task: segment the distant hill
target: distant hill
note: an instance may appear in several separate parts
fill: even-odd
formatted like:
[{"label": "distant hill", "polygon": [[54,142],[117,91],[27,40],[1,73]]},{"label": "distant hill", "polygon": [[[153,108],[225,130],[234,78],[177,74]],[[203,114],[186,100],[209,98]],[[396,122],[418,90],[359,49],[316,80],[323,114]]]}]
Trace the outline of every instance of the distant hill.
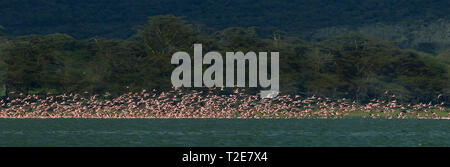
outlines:
[{"label": "distant hill", "polygon": [[[280,30],[307,40],[320,40],[325,35],[316,33],[321,32],[326,28],[370,26],[377,24],[391,25],[392,24],[413,25],[433,22],[440,19],[448,20],[450,16],[450,1],[446,0],[298,0],[290,1],[284,0],[280,1],[266,0],[218,0],[214,1],[194,0],[126,0],[79,0],[75,1],[65,0],[9,0],[0,2],[0,24],[6,28],[6,32],[11,35],[63,33],[67,33],[79,39],[97,36],[112,38],[126,38],[135,33],[133,27],[144,24],[149,16],[170,14],[178,16],[184,16],[193,23],[203,24],[216,30],[234,26],[246,27],[255,26],[259,27],[262,34],[268,35],[273,31]],[[408,45],[405,41],[401,44],[406,43],[407,47],[416,47],[412,44]]]}]

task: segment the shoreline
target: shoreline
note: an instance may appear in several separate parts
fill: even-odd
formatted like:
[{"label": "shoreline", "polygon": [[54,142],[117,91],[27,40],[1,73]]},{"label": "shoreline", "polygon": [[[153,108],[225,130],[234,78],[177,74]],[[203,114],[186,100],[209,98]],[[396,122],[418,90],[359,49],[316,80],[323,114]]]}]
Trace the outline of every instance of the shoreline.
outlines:
[{"label": "shoreline", "polygon": [[364,118],[407,119],[435,119],[450,120],[450,108],[442,101],[435,100],[434,102],[413,104],[406,104],[398,103],[394,95],[381,99],[374,99],[365,105],[348,99],[334,99],[318,97],[302,97],[298,95],[282,95],[271,99],[261,98],[257,95],[251,95],[243,93],[236,89],[232,94],[222,95],[216,93],[212,90],[206,91],[194,91],[187,93],[180,90],[174,90],[166,92],[144,91],[135,93],[131,92],[117,97],[112,97],[108,94],[102,95],[84,96],[77,94],[46,96],[29,95],[18,98],[7,98],[0,101],[0,118],[92,118],[96,119],[115,118],[134,119],[132,118],[151,119],[213,118],[226,119],[317,119]]},{"label": "shoreline", "polygon": [[364,117],[349,117],[327,118],[316,117],[304,118],[192,118],[188,117],[184,118],[162,118],[140,117],[119,117],[115,118],[93,117],[58,117],[54,118],[44,117],[0,117],[0,120],[5,119],[18,119],[16,120],[25,119],[40,119],[44,120],[49,119],[47,120],[56,119],[78,119],[105,120],[134,120],[132,119],[139,120],[206,120],[210,119],[227,120],[316,120],[334,120],[357,119],[363,119],[374,120],[378,119],[391,120],[450,120],[450,117],[429,118],[425,117],[409,118],[388,118],[382,117],[378,118]]}]

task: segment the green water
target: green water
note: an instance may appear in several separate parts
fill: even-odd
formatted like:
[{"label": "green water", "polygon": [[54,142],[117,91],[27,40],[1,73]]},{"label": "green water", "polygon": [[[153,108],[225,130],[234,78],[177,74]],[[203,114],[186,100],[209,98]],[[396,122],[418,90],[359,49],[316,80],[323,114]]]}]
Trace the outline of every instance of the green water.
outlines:
[{"label": "green water", "polygon": [[0,146],[450,146],[450,120],[395,120],[373,119],[346,119],[332,120],[328,119],[276,120],[260,120],[196,119],[46,119],[0,119]]}]

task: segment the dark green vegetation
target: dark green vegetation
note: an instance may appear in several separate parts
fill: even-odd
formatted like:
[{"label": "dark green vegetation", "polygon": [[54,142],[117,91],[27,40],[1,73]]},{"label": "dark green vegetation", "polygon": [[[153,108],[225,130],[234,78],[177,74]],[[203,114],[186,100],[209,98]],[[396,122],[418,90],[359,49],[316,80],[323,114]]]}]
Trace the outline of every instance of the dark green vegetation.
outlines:
[{"label": "dark green vegetation", "polygon": [[135,119],[129,120],[123,119],[13,119],[0,119],[0,146],[184,146],[297,146],[450,146],[450,137],[448,133],[449,122],[445,120],[412,120],[360,119],[343,119],[261,120],[255,120],[247,119],[243,120],[203,119],[175,119],[161,120]]},{"label": "dark green vegetation", "polygon": [[[19,94],[35,94],[85,92],[92,94],[109,92],[115,95],[130,91],[139,91],[143,89],[170,89],[170,73],[174,67],[169,63],[172,52],[184,50],[191,51],[194,43],[203,43],[204,51],[279,51],[281,56],[281,88],[284,93],[288,92],[307,96],[316,95],[337,98],[345,97],[361,101],[382,97],[395,94],[399,100],[412,102],[449,101],[450,91],[450,0],[302,0],[291,1],[253,0],[226,0],[210,1],[188,0],[145,0],[135,1],[101,0],[92,1],[88,0],[69,1],[57,0],[15,0],[0,2],[0,66],[0,83],[2,96],[15,96]],[[167,14],[184,17],[167,16]],[[147,16],[153,16],[149,21]]]},{"label": "dark green vegetation", "polygon": [[111,38],[127,38],[135,34],[134,28],[145,23],[148,16],[172,14],[176,16],[184,16],[191,22],[207,26],[209,31],[216,31],[231,27],[259,27],[259,32],[264,36],[270,36],[273,32],[282,31],[291,36],[296,36],[306,40],[321,40],[338,35],[342,35],[352,32],[358,32],[385,40],[390,40],[402,47],[411,48],[432,52],[436,49],[450,46],[450,41],[448,35],[450,1],[446,0],[284,0],[280,1],[268,0],[217,0],[213,1],[191,0],[135,0],[131,1],[115,0],[79,0],[75,1],[59,0],[9,0],[0,2],[0,25],[6,26],[6,31],[12,35],[66,33],[78,39],[84,39],[96,36]]},{"label": "dark green vegetation", "polygon": [[276,32],[268,39],[258,35],[256,28],[247,28],[233,27],[218,31],[206,32],[196,25],[189,24],[179,17],[169,16],[155,16],[150,18],[147,24],[140,27],[137,34],[127,40],[119,39],[90,38],[81,41],[65,34],[31,35],[11,37],[3,36],[0,46],[0,80],[3,86],[4,96],[15,96],[19,94],[35,94],[85,92],[92,94],[109,92],[115,95],[130,91],[139,91],[143,89],[171,89],[170,76],[174,66],[170,64],[171,54],[177,51],[192,51],[193,43],[202,43],[205,51],[245,51],[280,51],[281,91],[309,96],[316,95],[337,98],[344,97],[362,101],[386,96],[386,92],[397,95],[397,99],[404,101],[423,102],[447,100],[450,93],[449,71],[450,67],[448,50],[435,54],[429,54],[412,50],[401,49],[390,42],[355,34],[332,38],[318,42],[308,42],[295,37]]}]

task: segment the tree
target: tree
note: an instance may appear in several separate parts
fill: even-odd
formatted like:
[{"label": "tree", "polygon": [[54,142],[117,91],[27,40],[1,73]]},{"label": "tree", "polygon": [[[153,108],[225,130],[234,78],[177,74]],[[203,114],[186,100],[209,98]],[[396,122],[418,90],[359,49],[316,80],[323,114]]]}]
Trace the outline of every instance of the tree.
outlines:
[{"label": "tree", "polygon": [[265,41],[258,37],[256,30],[256,27],[243,28],[241,27],[232,27],[221,31],[214,33],[214,36],[222,50],[229,51],[241,51],[245,53],[249,51],[255,51],[255,52],[263,50],[269,47],[270,43]]},{"label": "tree", "polygon": [[174,67],[170,62],[172,53],[179,51],[193,52],[193,43],[201,42],[200,33],[194,30],[191,24],[187,24],[182,18],[170,15],[164,16],[156,16],[150,17],[148,23],[142,27],[137,36],[143,52],[137,58],[139,62],[138,66],[138,70],[142,79],[141,84],[145,87],[152,87],[165,88],[170,87],[170,76]]},{"label": "tree", "polygon": [[4,61],[6,65],[6,70],[4,76],[4,80],[6,89],[5,91],[5,95],[8,96],[11,89],[15,91],[26,93],[32,88],[37,87],[38,81],[37,73],[38,69],[37,58],[34,53],[35,46],[31,42],[27,41],[16,41],[12,46],[6,49],[6,54],[4,58]]},{"label": "tree", "polygon": [[166,15],[164,16],[155,16],[149,17],[148,23],[141,28],[138,33],[138,37],[144,46],[147,55],[161,55],[170,56],[171,54],[184,49],[185,50],[191,48],[196,39],[198,32],[193,31],[192,25],[186,23],[181,17],[177,17],[172,15]]}]

